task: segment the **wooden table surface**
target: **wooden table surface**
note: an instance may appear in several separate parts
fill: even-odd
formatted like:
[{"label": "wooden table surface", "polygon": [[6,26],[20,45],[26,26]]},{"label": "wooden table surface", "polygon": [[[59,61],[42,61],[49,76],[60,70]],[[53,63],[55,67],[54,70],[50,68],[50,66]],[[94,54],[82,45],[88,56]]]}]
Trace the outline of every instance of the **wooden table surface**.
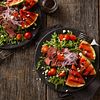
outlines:
[{"label": "wooden table surface", "polygon": [[[35,47],[34,44],[33,45],[25,49],[20,49],[15,51],[15,54],[8,58],[0,64],[0,100],[60,100],[57,95],[57,93],[52,90],[43,83],[41,79],[40,81],[37,72],[34,70],[33,65],[33,60]],[[51,15],[47,15],[45,25],[49,27],[50,26],[58,24],[65,25],[63,26],[74,28],[83,31],[92,36],[100,43],[99,37],[100,25],[100,0],[57,0],[57,2],[59,5],[59,10],[55,13]],[[94,94],[93,100],[100,100],[100,89],[98,89],[98,90],[95,95]],[[98,76],[99,80],[100,78],[100,73]],[[70,98],[66,99],[69,100],[73,100]]]}]

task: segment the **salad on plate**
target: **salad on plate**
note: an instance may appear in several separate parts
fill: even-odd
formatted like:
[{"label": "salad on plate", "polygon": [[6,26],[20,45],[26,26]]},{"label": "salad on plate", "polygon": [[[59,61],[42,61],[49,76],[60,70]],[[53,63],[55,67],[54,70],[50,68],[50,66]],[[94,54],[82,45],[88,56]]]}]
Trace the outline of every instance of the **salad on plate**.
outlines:
[{"label": "salad on plate", "polygon": [[14,45],[16,45],[24,41],[29,40],[32,38],[32,33],[31,31],[35,29],[37,26],[37,21],[36,23],[39,14],[36,12],[35,5],[37,4],[38,0],[3,0],[1,1],[0,2],[0,46],[9,45],[9,44]]},{"label": "salad on plate", "polygon": [[46,80],[50,83],[51,83],[57,87],[58,86],[62,86],[77,87],[81,87],[85,86],[87,78],[92,76],[93,78],[96,74],[96,71],[93,65],[93,62],[94,64],[96,58],[96,54],[94,49],[87,41],[83,40],[82,40],[75,35],[72,31],[68,30],[63,30],[63,32],[61,33],[57,33],[55,32],[51,34],[51,39],[47,40],[43,42],[42,41],[41,52],[41,58],[40,56],[36,66],[37,70],[43,69],[42,73],[45,77]]}]

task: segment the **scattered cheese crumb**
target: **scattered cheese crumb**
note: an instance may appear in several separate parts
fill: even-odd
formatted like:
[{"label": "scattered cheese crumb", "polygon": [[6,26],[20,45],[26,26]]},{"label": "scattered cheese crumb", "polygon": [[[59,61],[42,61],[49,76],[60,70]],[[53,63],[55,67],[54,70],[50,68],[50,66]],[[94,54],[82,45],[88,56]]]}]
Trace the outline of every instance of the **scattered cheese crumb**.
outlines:
[{"label": "scattered cheese crumb", "polygon": [[63,33],[66,33],[66,30],[63,30]]},{"label": "scattered cheese crumb", "polygon": [[65,91],[68,92],[68,90]]},{"label": "scattered cheese crumb", "polygon": [[67,30],[68,33],[71,31]]},{"label": "scattered cheese crumb", "polygon": [[80,56],[82,56],[82,53],[79,53]]},{"label": "scattered cheese crumb", "polygon": [[9,17],[12,19],[14,19],[14,16]]}]

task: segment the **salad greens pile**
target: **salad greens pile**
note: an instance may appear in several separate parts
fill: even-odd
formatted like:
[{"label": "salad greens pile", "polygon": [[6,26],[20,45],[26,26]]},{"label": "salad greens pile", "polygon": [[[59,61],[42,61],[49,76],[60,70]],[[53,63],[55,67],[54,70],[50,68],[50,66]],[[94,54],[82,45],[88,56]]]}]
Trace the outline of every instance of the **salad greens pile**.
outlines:
[{"label": "salad greens pile", "polygon": [[[12,45],[17,44],[20,42],[20,41],[18,41],[16,37],[12,38],[9,37],[8,34],[0,24],[0,46],[4,45],[5,44],[14,44]],[[26,30],[22,30],[19,26],[17,30],[15,31],[18,32],[19,32],[23,34],[25,31]],[[23,36],[22,38],[21,42],[22,41],[26,40],[24,38]]]},{"label": "salad greens pile", "polygon": [[[58,49],[61,49],[67,47],[70,51],[77,52],[79,51],[78,46],[80,42],[80,40],[81,39],[77,38],[77,41],[73,41],[71,40],[65,41],[67,40],[60,41],[57,33],[55,31],[52,35],[51,40],[49,41],[44,42],[43,45],[53,46],[54,47]],[[69,34],[73,34],[71,33],[66,33]]]},{"label": "salad greens pile", "polygon": [[3,45],[5,45],[3,44],[8,42],[8,35],[1,25],[0,26],[0,46]]},{"label": "salad greens pile", "polygon": [[[32,34],[31,31],[35,30],[37,26],[37,21],[38,13],[35,13],[35,11],[31,9],[37,2],[38,1],[34,2],[33,0],[30,1],[32,2],[28,2],[29,6],[27,6],[25,7],[26,3],[27,5],[27,1],[22,0],[21,4],[20,1],[16,0],[18,1],[12,2],[14,1],[5,0],[1,0],[0,3],[0,46],[11,45],[16,45],[26,40],[28,40],[32,38]],[[30,17],[30,18],[26,15],[28,14]]]}]

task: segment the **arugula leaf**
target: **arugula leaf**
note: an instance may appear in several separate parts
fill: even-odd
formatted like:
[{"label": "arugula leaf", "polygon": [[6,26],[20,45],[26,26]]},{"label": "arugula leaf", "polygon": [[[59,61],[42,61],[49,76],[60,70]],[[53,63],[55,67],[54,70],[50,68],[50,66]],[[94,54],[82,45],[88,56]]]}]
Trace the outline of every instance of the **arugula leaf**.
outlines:
[{"label": "arugula leaf", "polygon": [[5,5],[6,3],[5,1],[4,3],[5,0],[4,1],[0,2],[0,6],[7,6]]},{"label": "arugula leaf", "polygon": [[43,60],[42,59],[38,61],[36,68],[37,70],[41,67]]},{"label": "arugula leaf", "polygon": [[54,47],[59,49],[61,46],[59,41],[58,36],[56,32],[54,32],[54,34],[52,36],[51,40],[49,41],[44,42],[43,45],[53,46]]},{"label": "arugula leaf", "polygon": [[5,45],[3,44],[8,42],[8,35],[1,25],[0,26],[0,46]]},{"label": "arugula leaf", "polygon": [[39,61],[37,63],[36,68],[37,70],[43,66],[44,58],[45,57],[40,57]]},{"label": "arugula leaf", "polygon": [[55,87],[56,89],[58,85],[60,85],[64,86],[65,78],[61,78],[56,76],[53,76],[49,78],[48,82],[49,82],[55,85]]}]

